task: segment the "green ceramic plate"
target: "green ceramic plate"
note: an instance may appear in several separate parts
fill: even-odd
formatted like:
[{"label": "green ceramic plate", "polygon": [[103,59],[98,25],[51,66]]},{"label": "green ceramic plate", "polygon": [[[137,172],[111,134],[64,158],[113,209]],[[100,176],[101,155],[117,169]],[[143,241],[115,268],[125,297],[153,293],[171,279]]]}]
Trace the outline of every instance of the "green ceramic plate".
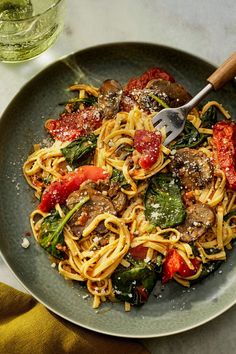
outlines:
[{"label": "green ceramic plate", "polygon": [[[227,261],[220,270],[192,288],[187,290],[176,284],[168,284],[158,297],[151,295],[147,304],[140,308],[134,309],[129,313],[125,313],[122,304],[105,304],[98,311],[92,310],[92,298],[83,299],[87,291],[78,284],[63,279],[56,270],[51,268],[48,256],[36,243],[32,236],[30,248],[26,249],[21,248],[22,239],[27,231],[30,231],[28,216],[36,204],[31,190],[24,181],[21,166],[32,148],[32,144],[40,142],[46,136],[43,127],[45,119],[60,112],[61,108],[58,103],[66,100],[70,95],[65,89],[76,81],[87,82],[98,85],[105,79],[110,78],[118,79],[123,83],[132,76],[138,75],[150,67],[159,66],[168,71],[193,94],[203,87],[205,80],[214,69],[213,66],[193,56],[180,51],[156,45],[137,43],[116,43],[90,48],[69,56],[49,66],[25,85],[9,105],[0,121],[0,193],[1,197],[0,208],[0,235],[2,255],[19,280],[32,295],[55,313],[76,324],[95,331],[123,337],[156,337],[181,332],[197,326],[206,322],[222,313],[236,302],[236,250],[231,251]],[[221,101],[230,112],[236,113],[236,92],[233,84],[229,84],[218,93],[213,93],[211,97]]]}]

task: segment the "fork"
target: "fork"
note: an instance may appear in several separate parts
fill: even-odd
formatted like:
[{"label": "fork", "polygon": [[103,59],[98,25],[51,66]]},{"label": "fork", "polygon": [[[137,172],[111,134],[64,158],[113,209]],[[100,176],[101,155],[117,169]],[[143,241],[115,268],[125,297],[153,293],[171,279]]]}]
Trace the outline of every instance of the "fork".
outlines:
[{"label": "fork", "polygon": [[152,122],[155,128],[159,130],[165,126],[166,132],[166,138],[163,144],[167,145],[179,135],[182,131],[184,127],[186,118],[188,114],[202,99],[206,97],[208,93],[214,89],[215,91],[219,89],[236,75],[236,52],[228,58],[222,65],[213,72],[207,80],[208,84],[186,104],[181,106],[177,108],[166,108],[162,110],[153,117]]}]

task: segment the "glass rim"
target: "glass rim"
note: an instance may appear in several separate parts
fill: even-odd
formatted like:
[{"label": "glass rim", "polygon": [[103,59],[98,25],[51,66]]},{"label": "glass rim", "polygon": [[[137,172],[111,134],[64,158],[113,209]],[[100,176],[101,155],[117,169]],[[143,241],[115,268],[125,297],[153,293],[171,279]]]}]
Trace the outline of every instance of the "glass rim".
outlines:
[{"label": "glass rim", "polygon": [[20,19],[11,19],[13,20],[5,19],[1,19],[0,17],[0,23],[3,22],[7,22],[11,23],[22,22],[33,19],[35,19],[45,14],[51,10],[52,9],[59,5],[59,3],[60,3],[66,0],[55,0],[55,2],[50,6],[42,12],[32,16],[27,17]]}]

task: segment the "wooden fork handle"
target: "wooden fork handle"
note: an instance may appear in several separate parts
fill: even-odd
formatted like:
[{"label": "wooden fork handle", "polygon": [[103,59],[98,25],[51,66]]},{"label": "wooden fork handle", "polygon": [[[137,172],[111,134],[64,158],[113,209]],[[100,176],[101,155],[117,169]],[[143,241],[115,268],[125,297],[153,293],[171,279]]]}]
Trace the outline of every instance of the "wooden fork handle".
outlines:
[{"label": "wooden fork handle", "polygon": [[217,90],[221,88],[224,84],[230,80],[235,76],[236,76],[236,52],[235,52],[215,71],[211,74],[207,80],[208,82],[212,84],[214,89]]}]

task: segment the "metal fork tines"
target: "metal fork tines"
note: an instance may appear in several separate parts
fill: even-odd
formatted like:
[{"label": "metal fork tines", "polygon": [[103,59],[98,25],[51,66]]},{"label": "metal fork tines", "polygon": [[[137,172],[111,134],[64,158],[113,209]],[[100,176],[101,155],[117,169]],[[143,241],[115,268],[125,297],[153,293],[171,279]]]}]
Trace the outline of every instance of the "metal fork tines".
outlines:
[{"label": "metal fork tines", "polygon": [[201,91],[186,104],[180,107],[176,108],[166,108],[157,114],[152,118],[152,122],[155,128],[159,130],[164,127],[166,131],[166,139],[162,144],[167,145],[179,135],[182,131],[184,127],[186,118],[188,114],[192,109],[194,107],[212,90],[213,86],[210,84],[206,85]]},{"label": "metal fork tines", "polygon": [[186,112],[184,108],[183,109],[177,108],[179,109],[164,109],[159,113],[155,116],[153,118],[152,122],[154,126],[157,130],[160,130],[165,127],[166,138],[164,142],[164,145],[166,145],[173,140],[180,134],[184,127],[185,121],[185,116]]}]

